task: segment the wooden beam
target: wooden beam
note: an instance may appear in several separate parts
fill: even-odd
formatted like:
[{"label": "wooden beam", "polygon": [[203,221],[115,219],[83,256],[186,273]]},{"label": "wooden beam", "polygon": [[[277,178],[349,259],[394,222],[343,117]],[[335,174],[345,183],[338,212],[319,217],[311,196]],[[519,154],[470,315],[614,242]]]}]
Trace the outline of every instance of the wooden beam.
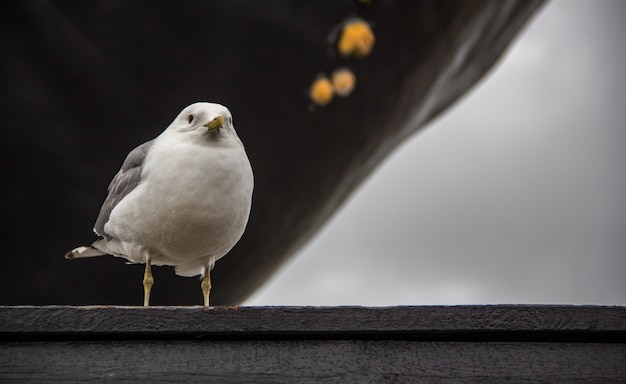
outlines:
[{"label": "wooden beam", "polygon": [[0,381],[113,381],[117,380],[162,382],[279,383],[309,382],[313,383],[388,382],[538,382],[618,382],[626,377],[626,308],[593,306],[454,306],[365,308],[361,307],[127,307],[16,306],[0,308]]}]

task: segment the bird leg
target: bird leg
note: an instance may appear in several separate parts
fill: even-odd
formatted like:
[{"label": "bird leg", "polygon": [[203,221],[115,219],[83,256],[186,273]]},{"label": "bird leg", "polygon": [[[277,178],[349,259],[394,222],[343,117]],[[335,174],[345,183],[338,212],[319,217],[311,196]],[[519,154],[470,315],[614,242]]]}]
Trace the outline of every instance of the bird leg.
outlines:
[{"label": "bird leg", "polygon": [[210,269],[208,266],[206,269],[205,267],[205,272],[201,282],[201,287],[204,299],[204,306],[208,307],[209,305],[209,297],[211,288]]},{"label": "bird leg", "polygon": [[154,283],[154,279],[151,272],[151,268],[150,259],[146,259],[146,263],[143,281],[144,291],[144,305],[145,307],[149,306],[150,296],[151,290]]}]

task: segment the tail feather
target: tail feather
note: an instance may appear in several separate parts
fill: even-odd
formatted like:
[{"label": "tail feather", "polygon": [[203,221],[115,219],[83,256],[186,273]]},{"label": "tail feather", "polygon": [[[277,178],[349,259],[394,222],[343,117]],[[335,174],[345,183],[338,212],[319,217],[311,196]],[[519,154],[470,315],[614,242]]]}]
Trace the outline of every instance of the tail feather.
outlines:
[{"label": "tail feather", "polygon": [[100,256],[107,254],[91,246],[80,246],[66,253],[65,256],[66,259],[81,258]]}]

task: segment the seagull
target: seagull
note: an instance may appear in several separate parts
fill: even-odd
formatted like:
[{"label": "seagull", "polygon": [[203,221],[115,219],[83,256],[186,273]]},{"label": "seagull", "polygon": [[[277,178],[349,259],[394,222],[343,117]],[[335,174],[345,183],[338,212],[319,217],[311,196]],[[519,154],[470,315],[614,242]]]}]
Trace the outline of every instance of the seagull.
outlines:
[{"label": "seagull", "polygon": [[108,194],[101,208],[93,229],[99,238],[89,246],[80,246],[66,253],[66,259],[100,256],[107,254],[127,259],[130,263],[145,263],[144,280],[144,306],[149,306],[150,294],[154,281],[150,265],[174,265],[176,274],[187,277],[201,275],[201,287],[205,306],[209,306],[209,296],[211,288],[210,272],[216,261],[226,255],[240,239],[246,227],[251,209],[253,188],[253,172],[243,144],[236,133],[230,111],[224,106],[216,103],[198,102],[185,107],[169,126],[156,138],[140,145],[130,152],[108,187]]}]

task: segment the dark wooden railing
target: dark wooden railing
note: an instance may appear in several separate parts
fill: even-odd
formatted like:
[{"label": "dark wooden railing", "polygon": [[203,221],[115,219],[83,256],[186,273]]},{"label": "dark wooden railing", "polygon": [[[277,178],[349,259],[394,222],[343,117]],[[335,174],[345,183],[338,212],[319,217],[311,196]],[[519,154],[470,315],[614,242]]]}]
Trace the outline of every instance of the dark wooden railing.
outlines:
[{"label": "dark wooden railing", "polygon": [[0,382],[107,382],[120,380],[131,382],[299,383],[373,383],[560,382],[564,383],[591,382],[605,383],[626,382],[626,308],[597,306],[494,306],[355,307],[116,307],[28,306],[0,307]]}]

